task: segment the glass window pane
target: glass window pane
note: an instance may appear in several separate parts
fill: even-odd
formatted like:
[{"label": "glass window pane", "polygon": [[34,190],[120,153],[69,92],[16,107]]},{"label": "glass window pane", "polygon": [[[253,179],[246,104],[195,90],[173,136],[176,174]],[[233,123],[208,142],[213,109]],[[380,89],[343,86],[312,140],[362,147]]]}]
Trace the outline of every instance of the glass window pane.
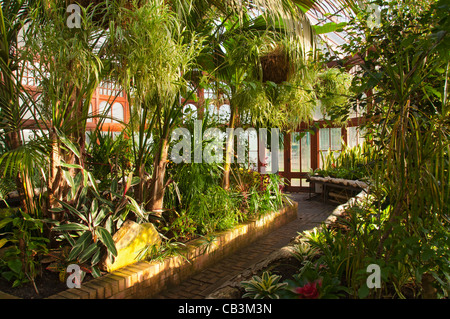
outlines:
[{"label": "glass window pane", "polygon": [[[284,172],[284,146],[281,142],[279,145],[278,158],[278,168],[280,172]],[[282,137],[282,134],[281,135]]]},{"label": "glass window pane", "polygon": [[322,150],[328,150],[330,147],[329,128],[321,128],[319,131],[319,149]]},{"label": "glass window pane", "polygon": [[207,114],[210,119],[218,120],[217,119],[217,114],[218,112],[216,106],[212,104],[209,104],[207,107]]},{"label": "glass window pane", "polygon": [[331,137],[331,149],[334,150],[340,150],[341,148],[341,128],[332,128],[330,129]]},{"label": "glass window pane", "polygon": [[359,144],[361,144],[365,142],[366,129],[362,128],[359,128],[358,126],[359,136]]},{"label": "glass window pane", "polygon": [[311,168],[311,152],[310,148],[311,144],[310,137],[310,133],[308,132],[302,137],[301,142],[301,171],[304,172],[308,172]]},{"label": "glass window pane", "polygon": [[219,122],[222,123],[228,123],[230,119],[231,112],[230,105],[226,104],[225,104],[221,106],[220,105],[218,114],[219,118]]},{"label": "glass window pane", "polygon": [[93,122],[93,121],[92,117],[90,117],[88,116],[92,116],[92,102],[89,106],[89,108],[87,122]]},{"label": "glass window pane", "polygon": [[305,179],[301,179],[301,183],[302,187],[309,187],[310,185],[310,183]]},{"label": "glass window pane", "polygon": [[[112,107],[112,116],[116,119],[122,121],[124,120],[124,110],[122,104],[117,102],[118,103],[114,103]],[[112,121],[115,123],[119,123],[118,121],[114,120]]]},{"label": "glass window pane", "polygon": [[357,131],[356,127],[348,127],[347,130],[347,143],[348,147],[352,148],[354,147],[358,144]]},{"label": "glass window pane", "polygon": [[291,186],[296,187],[300,187],[301,185],[301,180],[298,178],[292,178],[291,181]]},{"label": "glass window pane", "polygon": [[296,132],[292,132],[291,135],[291,172],[300,172],[300,133]]}]

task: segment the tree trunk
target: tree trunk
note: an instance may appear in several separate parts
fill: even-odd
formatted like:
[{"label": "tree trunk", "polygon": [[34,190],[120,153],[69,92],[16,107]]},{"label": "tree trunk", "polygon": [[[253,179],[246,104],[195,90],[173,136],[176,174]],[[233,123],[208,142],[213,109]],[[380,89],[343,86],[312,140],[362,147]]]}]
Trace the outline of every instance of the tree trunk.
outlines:
[{"label": "tree trunk", "polygon": [[160,152],[155,156],[154,163],[154,169],[152,181],[150,189],[150,200],[147,209],[155,213],[159,216],[163,215],[162,214],[163,208],[163,202],[165,190],[165,175],[167,163],[168,155],[169,144],[169,140],[168,136],[164,136],[161,141],[161,145]]},{"label": "tree trunk", "polygon": [[[222,187],[226,190],[228,190],[230,186],[230,177],[231,163],[233,159],[234,151],[234,136],[233,132],[229,132],[232,133],[227,137],[226,146],[226,154],[225,156],[226,160],[224,166],[224,171],[222,183]],[[236,111],[232,105],[231,110],[229,128],[233,129],[234,131],[235,126],[237,109]]]},{"label": "tree trunk", "polygon": [[[53,128],[50,136],[52,143],[52,148],[50,156],[50,168],[48,182],[48,208],[60,207],[58,200],[62,200],[63,198],[64,189],[66,186],[63,176],[62,170],[60,166],[62,157],[60,143],[59,143],[55,129]],[[59,219],[53,212],[50,218],[57,220]]]},{"label": "tree trunk", "polygon": [[[66,181],[61,166],[61,160],[68,164],[78,164],[82,167],[84,167],[85,144],[86,139],[85,134],[85,123],[78,120],[83,118],[83,105],[81,101],[77,102],[77,96],[81,94],[79,89],[74,89],[74,92],[71,98],[71,109],[64,121],[65,122],[73,123],[74,128],[71,132],[67,132],[67,136],[74,145],[78,145],[78,150],[80,157],[77,159],[74,153],[64,151],[62,147],[54,127],[50,135],[52,143],[52,150],[50,158],[50,172],[48,182],[49,197],[48,208],[59,207],[60,205],[57,200],[64,200],[69,190],[69,186]],[[78,169],[72,168],[68,168],[69,172],[74,177],[77,173]],[[52,213],[52,219],[59,219],[56,215]]]}]

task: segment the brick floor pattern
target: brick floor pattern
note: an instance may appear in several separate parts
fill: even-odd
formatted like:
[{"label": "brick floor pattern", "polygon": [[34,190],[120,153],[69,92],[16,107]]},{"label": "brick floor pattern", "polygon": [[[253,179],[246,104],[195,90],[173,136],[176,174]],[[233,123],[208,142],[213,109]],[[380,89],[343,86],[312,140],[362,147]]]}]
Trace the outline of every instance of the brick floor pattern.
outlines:
[{"label": "brick floor pattern", "polygon": [[333,211],[336,207],[336,205],[324,203],[319,199],[315,198],[310,198],[309,194],[300,193],[298,194],[292,194],[291,198],[299,203],[297,217],[297,219],[279,228],[271,233],[243,248],[231,255],[222,259],[221,261],[203,270],[175,287],[170,287],[156,296],[152,297],[158,299],[203,299],[216,290],[224,283],[266,257],[273,252],[285,246],[302,231],[309,230],[321,224]]}]

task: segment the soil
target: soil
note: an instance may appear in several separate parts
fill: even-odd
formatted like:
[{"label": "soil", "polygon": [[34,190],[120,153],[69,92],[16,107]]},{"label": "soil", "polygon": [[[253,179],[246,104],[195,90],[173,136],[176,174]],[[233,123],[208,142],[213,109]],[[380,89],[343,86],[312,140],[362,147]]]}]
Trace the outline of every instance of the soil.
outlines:
[{"label": "soil", "polygon": [[64,290],[68,288],[65,283],[60,281],[57,273],[53,273],[44,269],[42,276],[38,276],[35,280],[36,288],[38,289],[39,295],[35,290],[33,284],[29,282],[19,287],[12,288],[12,282],[9,282],[2,278],[0,280],[0,291],[4,292],[17,297],[25,299],[40,299],[45,298]]},{"label": "soil", "polygon": [[[65,282],[60,281],[58,273],[52,272],[44,269],[42,275],[43,276],[38,276],[35,280],[35,284],[37,289],[39,293],[36,292],[32,283],[30,282],[26,283],[19,287],[12,287],[12,282],[7,282],[4,278],[0,278],[0,291],[23,299],[43,299],[68,289]],[[83,282],[86,282],[93,279],[91,276],[86,275]]]},{"label": "soil", "polygon": [[293,275],[297,274],[298,273],[300,268],[301,268],[301,264],[299,260],[293,257],[289,258],[287,258],[278,260],[268,265],[269,266],[264,269],[264,271],[270,271],[271,274],[273,274],[281,276],[280,282],[282,282],[288,279],[291,279]]}]

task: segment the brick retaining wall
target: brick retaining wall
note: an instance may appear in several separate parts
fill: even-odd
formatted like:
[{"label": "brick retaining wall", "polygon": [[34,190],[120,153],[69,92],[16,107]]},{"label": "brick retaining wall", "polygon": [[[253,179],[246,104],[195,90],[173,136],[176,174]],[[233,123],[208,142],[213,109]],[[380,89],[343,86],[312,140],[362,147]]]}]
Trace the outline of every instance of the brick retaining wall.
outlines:
[{"label": "brick retaining wall", "polygon": [[[277,212],[273,212],[259,218],[237,226],[230,230],[214,233],[211,241],[207,242],[202,238],[187,242],[184,254],[168,258],[163,261],[137,262],[82,284],[80,288],[69,289],[49,297],[49,299],[105,299],[152,298],[170,285],[176,285],[205,268],[236,251],[277,228],[297,218],[298,203],[294,202],[293,206],[286,207]],[[0,292],[0,299],[11,298],[16,298]]]}]

